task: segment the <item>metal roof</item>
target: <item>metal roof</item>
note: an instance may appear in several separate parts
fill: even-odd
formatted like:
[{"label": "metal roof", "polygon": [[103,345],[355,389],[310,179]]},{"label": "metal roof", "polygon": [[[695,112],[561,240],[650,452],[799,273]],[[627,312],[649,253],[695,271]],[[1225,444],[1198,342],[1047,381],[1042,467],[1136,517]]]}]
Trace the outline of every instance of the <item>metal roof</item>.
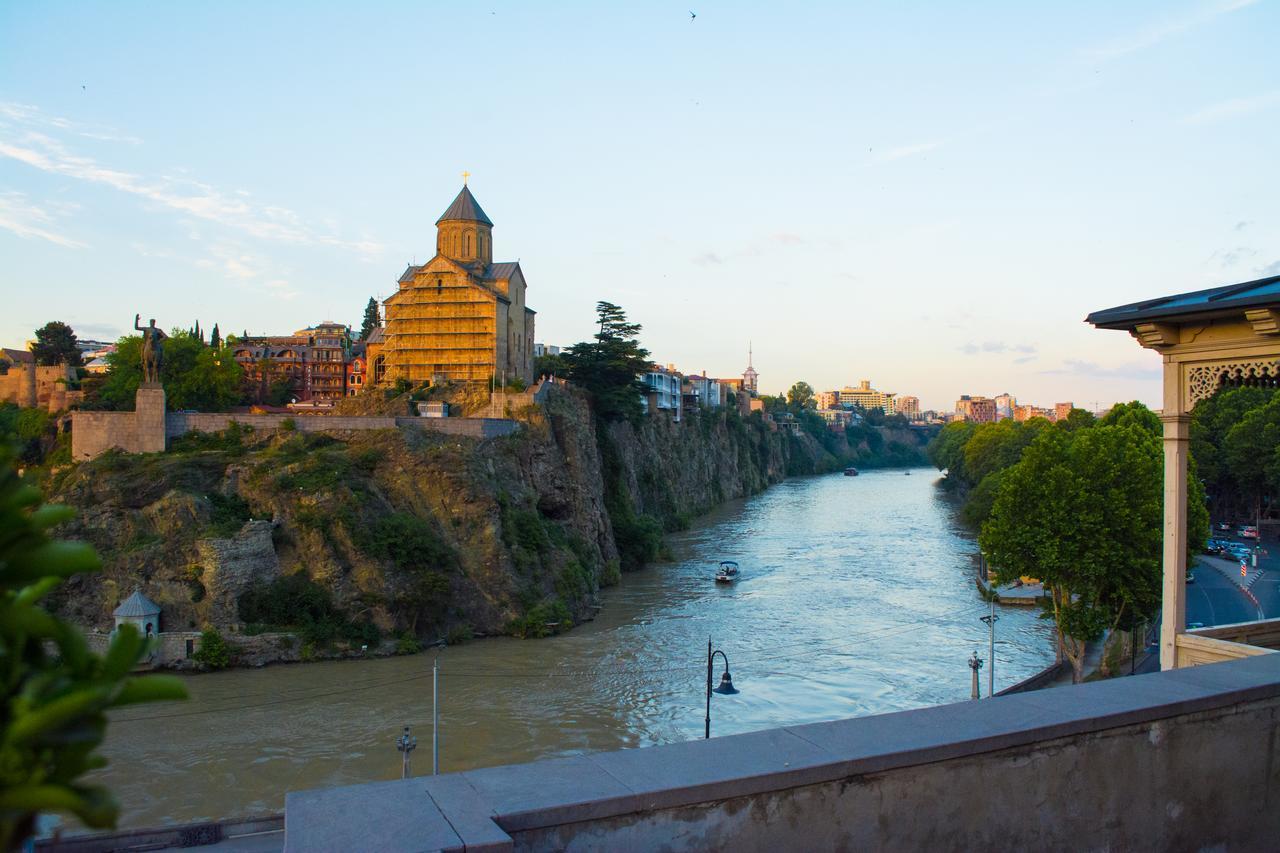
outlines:
[{"label": "metal roof", "polygon": [[405,271],[398,280],[398,283],[406,283],[412,281],[417,273],[422,267],[420,266],[408,265]]},{"label": "metal roof", "polygon": [[368,337],[364,342],[365,344],[378,343],[384,342],[385,335],[385,331],[384,327],[377,327],[372,329]]},{"label": "metal roof", "polygon": [[510,280],[515,271],[519,268],[519,262],[498,262],[490,265],[483,271],[482,278],[486,280]]},{"label": "metal roof", "polygon": [[437,226],[440,222],[456,220],[476,221],[491,226],[493,225],[470,192],[465,184],[462,189],[444,213],[437,221]]},{"label": "metal roof", "polygon": [[1086,316],[1086,321],[1100,328],[1125,328],[1136,324],[1187,315],[1239,310],[1264,305],[1280,305],[1280,275],[1252,281],[1152,299],[1094,312]]},{"label": "metal roof", "polygon": [[161,612],[161,608],[147,597],[139,590],[135,590],[132,595],[118,606],[113,612],[114,617],[141,617],[157,615]]}]

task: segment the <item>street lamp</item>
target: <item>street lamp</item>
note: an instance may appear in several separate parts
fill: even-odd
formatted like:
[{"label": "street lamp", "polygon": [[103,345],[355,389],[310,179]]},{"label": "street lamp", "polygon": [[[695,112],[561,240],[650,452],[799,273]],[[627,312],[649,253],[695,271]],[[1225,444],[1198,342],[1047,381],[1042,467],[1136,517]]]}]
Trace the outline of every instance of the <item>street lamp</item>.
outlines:
[{"label": "street lamp", "polygon": [[407,779],[410,775],[410,755],[417,745],[417,740],[416,736],[411,736],[410,731],[410,727],[406,725],[402,734],[396,741],[397,748],[402,754],[402,779]]},{"label": "street lamp", "polygon": [[[712,692],[724,695],[733,695],[740,692],[733,685],[729,669],[729,662],[724,652],[720,650],[712,650],[712,643],[709,637],[708,645],[706,692],[705,738],[710,739],[710,718],[711,696]],[[715,655],[720,655],[724,660],[725,669],[722,674],[719,685],[713,689],[712,682],[713,661]]]}]

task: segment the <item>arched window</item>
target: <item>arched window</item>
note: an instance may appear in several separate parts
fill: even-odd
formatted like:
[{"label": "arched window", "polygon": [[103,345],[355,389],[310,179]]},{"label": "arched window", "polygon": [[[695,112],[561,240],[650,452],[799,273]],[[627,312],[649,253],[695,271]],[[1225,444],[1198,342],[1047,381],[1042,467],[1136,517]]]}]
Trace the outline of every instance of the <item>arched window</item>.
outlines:
[{"label": "arched window", "polygon": [[467,234],[464,238],[464,256],[470,256],[471,252],[471,235]]}]

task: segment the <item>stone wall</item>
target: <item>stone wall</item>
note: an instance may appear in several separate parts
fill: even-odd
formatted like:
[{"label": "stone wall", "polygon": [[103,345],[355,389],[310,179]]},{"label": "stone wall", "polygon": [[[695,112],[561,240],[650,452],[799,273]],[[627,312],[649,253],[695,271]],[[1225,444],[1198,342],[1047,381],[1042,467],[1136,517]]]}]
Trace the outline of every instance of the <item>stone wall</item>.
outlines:
[{"label": "stone wall", "polygon": [[1280,654],[903,712],[776,729],[664,746],[591,754],[400,781],[290,793],[286,799],[286,851],[368,849],[461,850],[955,850],[959,849],[1118,850],[1274,849],[1280,830],[1280,811],[1269,807],[1280,783]]}]

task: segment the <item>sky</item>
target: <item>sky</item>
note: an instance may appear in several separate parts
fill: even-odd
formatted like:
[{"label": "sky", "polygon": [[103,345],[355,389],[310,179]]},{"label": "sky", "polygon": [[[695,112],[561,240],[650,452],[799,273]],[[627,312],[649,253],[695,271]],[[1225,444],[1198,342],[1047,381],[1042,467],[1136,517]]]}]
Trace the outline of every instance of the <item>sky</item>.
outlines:
[{"label": "sky", "polygon": [[692,372],[740,376],[751,345],[764,392],[776,393],[803,379],[821,391],[869,379],[875,388],[919,396],[925,408],[952,409],[958,394],[1009,394],[1042,406],[1069,399],[1086,408],[1132,398],[1159,405],[1158,357],[1121,332],[1092,330],[1082,319],[1091,311],[1157,296],[1280,274],[1280,1],[1036,3],[508,3],[0,3],[0,344],[20,347],[47,320],[68,321],[82,338],[113,339],[153,316],[162,325],[281,335],[329,318],[358,326],[368,297],[388,297],[407,262],[426,262],[434,251],[434,223],[461,187],[461,172],[494,224],[494,260],[520,260],[542,343],[567,345],[589,337],[598,299],[624,307],[656,360]]}]

